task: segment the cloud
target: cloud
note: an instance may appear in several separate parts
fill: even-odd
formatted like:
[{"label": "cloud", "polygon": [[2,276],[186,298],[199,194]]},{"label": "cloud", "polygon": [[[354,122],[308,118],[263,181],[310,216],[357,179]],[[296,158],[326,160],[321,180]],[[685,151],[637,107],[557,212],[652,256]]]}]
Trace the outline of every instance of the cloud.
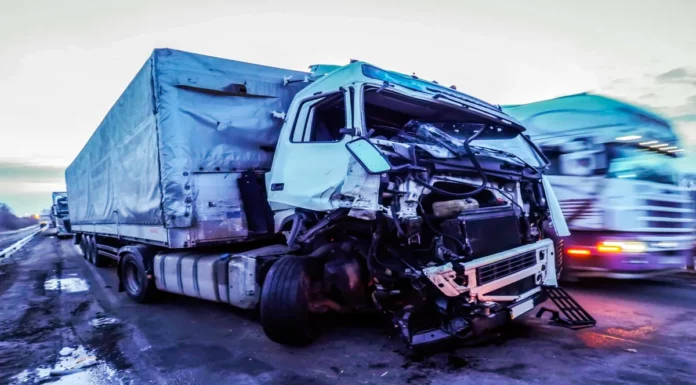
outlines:
[{"label": "cloud", "polygon": [[688,114],[679,116],[673,118],[674,121],[681,122],[696,122],[696,114]]},{"label": "cloud", "polygon": [[19,215],[38,212],[50,205],[52,191],[61,191],[65,189],[64,174],[64,168],[56,165],[46,165],[0,160],[0,202],[8,204]]},{"label": "cloud", "polygon": [[65,168],[61,166],[55,165],[37,164],[28,162],[16,161],[0,160],[0,180],[16,179],[33,180],[44,178],[63,178]]},{"label": "cloud", "polygon": [[663,73],[656,76],[655,79],[658,83],[684,83],[689,84],[696,85],[696,69],[689,67],[679,67]]},{"label": "cloud", "polygon": [[687,98],[687,102],[696,104],[696,95],[693,95]]}]

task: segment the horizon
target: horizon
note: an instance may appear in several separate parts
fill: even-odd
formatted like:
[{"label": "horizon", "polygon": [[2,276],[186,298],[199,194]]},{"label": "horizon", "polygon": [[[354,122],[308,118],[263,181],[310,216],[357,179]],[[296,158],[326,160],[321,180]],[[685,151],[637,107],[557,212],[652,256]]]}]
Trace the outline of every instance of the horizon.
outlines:
[{"label": "horizon", "polygon": [[513,4],[497,0],[481,4],[440,1],[437,6],[393,1],[354,2],[353,8],[341,4],[329,9],[324,2],[306,0],[291,6],[282,2],[271,7],[249,2],[231,4],[216,0],[201,0],[193,10],[175,6],[162,0],[94,5],[86,0],[76,0],[58,6],[49,0],[33,0],[9,6],[0,17],[0,49],[5,59],[0,64],[0,125],[4,139],[0,143],[0,201],[9,205],[17,216],[36,213],[50,206],[50,192],[65,190],[63,173],[155,47],[169,47],[213,56],[303,71],[313,64],[347,64],[350,59],[364,60],[378,66],[446,84],[456,84],[461,91],[495,104],[520,104],[588,91],[625,101],[646,108],[669,119],[681,135],[689,155],[680,161],[683,172],[694,165],[696,142],[696,29],[689,17],[696,13],[696,4],[677,0],[639,4],[622,0],[609,5],[594,1],[571,5],[542,0]]}]

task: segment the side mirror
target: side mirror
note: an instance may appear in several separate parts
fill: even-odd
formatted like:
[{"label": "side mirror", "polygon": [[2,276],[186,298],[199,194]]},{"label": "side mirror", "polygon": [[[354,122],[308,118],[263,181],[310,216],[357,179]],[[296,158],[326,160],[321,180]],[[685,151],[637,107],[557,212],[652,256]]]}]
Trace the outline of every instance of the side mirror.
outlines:
[{"label": "side mirror", "polygon": [[391,170],[392,166],[380,151],[368,140],[364,138],[359,138],[357,139],[346,143],[346,147],[352,155],[365,169],[370,174],[379,174],[387,172]]}]

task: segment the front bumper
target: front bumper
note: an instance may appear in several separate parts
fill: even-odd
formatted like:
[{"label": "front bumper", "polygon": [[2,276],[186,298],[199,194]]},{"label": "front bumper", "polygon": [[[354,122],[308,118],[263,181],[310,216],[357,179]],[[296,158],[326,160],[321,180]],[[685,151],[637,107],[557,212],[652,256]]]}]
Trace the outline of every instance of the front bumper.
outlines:
[{"label": "front bumper", "polygon": [[[457,280],[457,275],[452,263],[424,269],[423,273],[443,294],[449,297],[466,296],[469,302],[497,302],[504,303],[509,307],[528,298],[541,291],[541,286],[557,286],[555,266],[555,251],[553,241],[548,238],[540,241],[471,261],[460,263],[466,277],[463,285],[461,280]],[[513,287],[516,283],[524,283],[517,288]]]},{"label": "front bumper", "polygon": [[[693,236],[674,236],[643,233],[639,234],[625,233],[590,232],[574,231],[571,236],[564,239],[566,251],[564,256],[565,270],[569,275],[579,277],[636,278],[642,278],[665,274],[685,269],[692,252]],[[597,251],[597,245],[601,242],[608,240],[627,241],[641,241],[647,245],[647,251],[638,253],[617,252],[613,253],[604,253]],[[589,255],[573,255],[567,251],[574,249],[589,250]]]},{"label": "front bumper", "polygon": [[442,321],[442,325],[415,331],[410,327],[412,313],[407,311],[398,316],[395,322],[402,332],[402,336],[407,344],[415,348],[429,348],[480,335],[503,326],[515,318],[527,313],[547,299],[543,286],[556,287],[555,254],[554,242],[547,239],[499,253],[455,265],[451,263],[424,269],[423,273],[444,296],[453,299],[453,303],[457,303],[469,313],[460,313]]},{"label": "front bumper", "polygon": [[543,291],[537,291],[519,303],[516,307],[528,304],[529,310],[514,316],[514,308],[501,308],[499,311],[493,312],[488,315],[480,315],[469,320],[469,334],[465,337],[451,333],[442,329],[434,329],[422,331],[412,335],[404,335],[404,338],[408,341],[408,345],[415,349],[424,350],[440,350],[462,342],[463,337],[469,339],[484,336],[489,333],[499,329],[511,322],[514,317],[524,314],[538,305],[546,301],[548,297]]}]

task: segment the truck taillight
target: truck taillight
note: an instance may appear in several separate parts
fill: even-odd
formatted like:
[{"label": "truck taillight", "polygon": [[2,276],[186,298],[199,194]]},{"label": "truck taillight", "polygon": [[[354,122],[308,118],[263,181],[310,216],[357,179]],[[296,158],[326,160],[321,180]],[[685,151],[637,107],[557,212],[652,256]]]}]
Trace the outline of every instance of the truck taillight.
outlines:
[{"label": "truck taillight", "polygon": [[586,249],[576,248],[569,248],[566,250],[566,254],[570,256],[587,256],[591,255],[590,250]]},{"label": "truck taillight", "polygon": [[644,242],[630,241],[604,241],[597,244],[597,250],[602,253],[619,253],[623,252],[628,253],[641,253],[647,251],[647,246]]}]

